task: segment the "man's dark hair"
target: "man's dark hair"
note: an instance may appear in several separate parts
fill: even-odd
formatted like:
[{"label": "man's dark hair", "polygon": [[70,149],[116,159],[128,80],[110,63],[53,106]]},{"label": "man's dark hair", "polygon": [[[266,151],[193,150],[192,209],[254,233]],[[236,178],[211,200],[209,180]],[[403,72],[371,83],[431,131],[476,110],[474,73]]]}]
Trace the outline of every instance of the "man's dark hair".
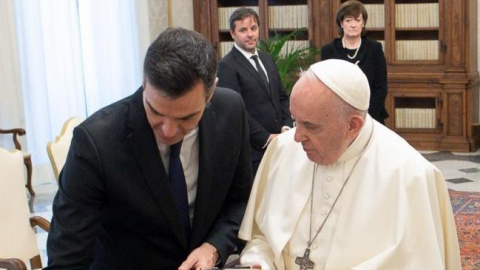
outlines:
[{"label": "man's dark hair", "polygon": [[205,87],[206,97],[212,92],[216,75],[217,63],[217,55],[212,45],[203,36],[196,32],[180,28],[169,28],[158,36],[156,40],[151,44],[147,51],[144,63],[144,78],[151,86],[160,91],[166,96],[174,98],[178,97],[182,95],[200,81],[203,81]]},{"label": "man's dark hair", "polygon": [[[356,0],[351,0],[344,2],[339,8],[337,12],[336,19],[338,33],[342,38],[344,34],[343,28],[342,30],[341,24],[344,18],[351,16],[354,18],[358,18],[362,13],[362,15],[365,27],[367,22],[368,16],[368,14],[363,4],[360,2]],[[366,30],[364,26],[362,29],[361,36],[363,36],[366,34]]]},{"label": "man's dark hair", "polygon": [[260,26],[259,18],[257,12],[251,8],[243,7],[239,7],[241,8],[236,9],[231,15],[229,19],[230,26],[230,30],[233,31],[235,30],[235,22],[249,17],[253,17],[258,26]]}]

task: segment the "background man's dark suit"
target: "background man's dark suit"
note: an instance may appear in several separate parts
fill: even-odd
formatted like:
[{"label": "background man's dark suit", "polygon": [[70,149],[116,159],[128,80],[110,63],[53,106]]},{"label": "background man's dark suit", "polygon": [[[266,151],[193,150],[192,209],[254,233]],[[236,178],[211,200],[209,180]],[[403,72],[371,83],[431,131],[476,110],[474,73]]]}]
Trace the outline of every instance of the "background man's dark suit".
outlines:
[{"label": "background man's dark suit", "polygon": [[50,269],[87,269],[92,261],[91,269],[177,269],[190,252],[204,242],[213,243],[224,262],[236,243],[237,232],[243,216],[251,185],[247,116],[240,95],[230,90],[218,88],[199,123],[199,172],[191,244],[187,243],[167,176],[153,133],[148,123],[142,101],[142,88],[131,96],[97,112],[75,129],[71,148],[61,176],[53,210],[52,229],[48,239],[48,257],[52,264]]},{"label": "background man's dark suit", "polygon": [[239,50],[234,47],[219,63],[218,72],[218,86],[230,88],[240,93],[245,103],[249,116],[249,122],[251,146],[252,166],[253,173],[255,172],[264,153],[265,149],[261,148],[265,146],[270,134],[280,133],[282,126],[287,126],[292,127],[293,122],[289,110],[289,100],[286,94],[277,69],[272,57],[268,54],[262,51],[258,51],[259,56],[267,72],[269,79],[269,90],[265,85],[256,69],[253,66]]}]

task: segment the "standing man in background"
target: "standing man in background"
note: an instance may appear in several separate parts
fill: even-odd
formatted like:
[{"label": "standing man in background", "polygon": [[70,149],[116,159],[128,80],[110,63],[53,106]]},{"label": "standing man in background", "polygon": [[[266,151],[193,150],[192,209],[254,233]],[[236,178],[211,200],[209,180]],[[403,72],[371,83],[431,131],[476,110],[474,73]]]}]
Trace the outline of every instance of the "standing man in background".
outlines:
[{"label": "standing man in background", "polygon": [[59,188],[53,203],[53,217],[47,243],[48,265],[46,269],[209,269],[224,264],[237,243],[237,234],[245,209],[251,186],[251,176],[247,114],[240,95],[234,91],[215,87],[217,64],[217,56],[211,44],[198,33],[180,28],[170,28],[163,32],[148,49],[145,59],[143,85],[132,95],[100,110],[88,118],[75,129],[67,160],[59,178]]},{"label": "standing man in background", "polygon": [[289,101],[277,69],[272,57],[267,53],[260,51],[256,48],[259,36],[259,16],[253,9],[242,7],[233,12],[230,17],[230,33],[234,41],[234,45],[231,51],[220,61],[218,71],[218,86],[230,88],[240,93],[243,98],[249,117],[252,169],[254,177],[267,146],[278,134],[291,128],[293,123],[289,109]]}]

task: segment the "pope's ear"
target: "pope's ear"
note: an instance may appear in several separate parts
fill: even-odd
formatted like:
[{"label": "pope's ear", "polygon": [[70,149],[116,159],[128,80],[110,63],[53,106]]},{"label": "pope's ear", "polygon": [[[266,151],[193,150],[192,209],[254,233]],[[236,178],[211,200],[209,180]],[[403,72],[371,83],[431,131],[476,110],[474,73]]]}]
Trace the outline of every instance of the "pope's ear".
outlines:
[{"label": "pope's ear", "polygon": [[355,114],[353,116],[352,114],[350,118],[349,129],[349,135],[351,135],[353,139],[354,138],[356,137],[362,128],[365,122],[365,120],[361,115]]}]

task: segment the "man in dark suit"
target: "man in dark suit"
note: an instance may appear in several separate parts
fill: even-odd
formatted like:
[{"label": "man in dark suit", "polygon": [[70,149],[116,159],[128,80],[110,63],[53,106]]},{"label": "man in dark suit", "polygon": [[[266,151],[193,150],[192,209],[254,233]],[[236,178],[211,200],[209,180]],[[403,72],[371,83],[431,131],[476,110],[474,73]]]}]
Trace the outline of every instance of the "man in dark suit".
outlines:
[{"label": "man in dark suit", "polygon": [[272,56],[256,49],[259,33],[259,22],[258,15],[253,9],[242,7],[233,12],[230,17],[230,33],[234,41],[234,48],[220,61],[218,70],[219,86],[230,88],[241,94],[248,112],[249,120],[253,176],[255,174],[268,143],[280,133],[291,128],[293,123],[289,109],[289,101]]},{"label": "man in dark suit", "polygon": [[[48,269],[209,269],[217,264],[222,265],[235,247],[239,229],[252,183],[249,151],[248,118],[240,94],[227,89],[215,88],[216,54],[209,42],[196,32],[173,27],[162,33],[149,48],[145,58],[143,86],[132,95],[102,109],[87,119],[75,129],[68,157],[59,180],[59,189],[54,199],[52,221],[47,243]],[[183,195],[178,197],[178,188],[169,177],[180,174],[183,178]],[[179,155],[173,162],[173,147],[182,144]],[[179,160],[181,170],[168,169]],[[185,202],[178,199],[184,195]]]}]

